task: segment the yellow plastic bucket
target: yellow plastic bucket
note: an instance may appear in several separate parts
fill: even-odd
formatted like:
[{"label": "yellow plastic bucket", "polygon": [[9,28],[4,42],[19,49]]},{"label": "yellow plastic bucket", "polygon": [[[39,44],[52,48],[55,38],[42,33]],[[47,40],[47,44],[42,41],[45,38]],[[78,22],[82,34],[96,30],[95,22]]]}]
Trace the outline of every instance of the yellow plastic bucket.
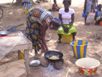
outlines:
[{"label": "yellow plastic bucket", "polygon": [[62,43],[65,43],[70,44],[70,43],[73,39],[72,35],[71,34],[69,35],[62,35],[62,41],[61,39]]},{"label": "yellow plastic bucket", "polygon": [[18,53],[18,59],[24,59],[24,50],[19,50]]}]

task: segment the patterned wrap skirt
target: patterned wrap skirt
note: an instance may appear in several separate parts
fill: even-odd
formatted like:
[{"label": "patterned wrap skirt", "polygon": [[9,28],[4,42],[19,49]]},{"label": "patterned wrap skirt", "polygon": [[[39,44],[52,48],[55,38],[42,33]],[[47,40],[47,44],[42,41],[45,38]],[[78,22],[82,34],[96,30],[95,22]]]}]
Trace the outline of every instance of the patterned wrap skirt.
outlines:
[{"label": "patterned wrap skirt", "polygon": [[67,28],[69,28],[69,29],[68,33],[64,32],[64,30],[62,26],[60,27],[59,28],[57,31],[58,34],[67,35],[69,35],[75,32],[77,32],[77,30],[75,26],[73,25],[71,26],[67,24],[63,25]]}]

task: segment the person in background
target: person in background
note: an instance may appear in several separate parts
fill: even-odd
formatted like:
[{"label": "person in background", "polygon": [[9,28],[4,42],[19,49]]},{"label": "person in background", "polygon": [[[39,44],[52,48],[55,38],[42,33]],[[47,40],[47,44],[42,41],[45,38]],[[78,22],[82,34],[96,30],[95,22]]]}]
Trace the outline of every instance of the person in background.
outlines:
[{"label": "person in background", "polygon": [[31,8],[32,6],[33,1],[31,0],[22,0],[22,4],[25,10],[26,8],[27,10]]},{"label": "person in background", "polygon": [[76,33],[77,31],[74,25],[73,26],[74,21],[74,17],[75,13],[74,9],[70,8],[71,2],[71,0],[63,0],[64,8],[61,8],[59,11],[59,18],[61,22],[61,27],[59,27],[59,28],[57,32],[58,32],[58,38],[59,36],[58,41],[60,44],[61,42],[62,35],[72,35],[73,36],[73,40],[75,40]]},{"label": "person in background", "polygon": [[59,9],[58,5],[57,4],[56,0],[53,0],[54,4],[52,6],[52,11],[58,11]]},{"label": "person in background", "polygon": [[95,12],[95,10],[98,4],[98,0],[92,0],[92,11]]},{"label": "person in background", "polygon": [[84,18],[84,22],[86,26],[87,22],[86,21],[88,16],[90,12],[95,12],[95,7],[97,6],[98,2],[98,0],[85,0],[83,13],[82,15]]},{"label": "person in background", "polygon": [[30,10],[27,17],[27,25],[26,30],[27,38],[31,40],[33,48],[35,51],[35,55],[38,55],[38,53],[41,49],[41,52],[45,52],[48,51],[48,47],[47,47],[45,39],[46,31],[48,28],[48,27],[50,24],[52,18],[51,13],[44,9],[36,7],[37,8],[34,8],[30,9]]},{"label": "person in background", "polygon": [[100,4],[99,4],[96,9],[95,18],[95,24],[98,25],[99,25],[100,21],[102,21],[102,5]]},{"label": "person in background", "polygon": [[87,18],[90,11],[91,11],[92,1],[93,0],[85,0],[83,13],[84,20],[85,26],[87,24],[86,21]]},{"label": "person in background", "polygon": [[48,2],[48,0],[43,0],[43,2]]}]

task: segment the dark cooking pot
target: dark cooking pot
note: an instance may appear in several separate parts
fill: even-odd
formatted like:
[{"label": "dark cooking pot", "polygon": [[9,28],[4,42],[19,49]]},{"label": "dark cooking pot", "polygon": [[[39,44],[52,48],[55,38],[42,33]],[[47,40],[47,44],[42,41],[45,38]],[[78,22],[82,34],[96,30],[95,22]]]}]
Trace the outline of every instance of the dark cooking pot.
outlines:
[{"label": "dark cooking pot", "polygon": [[46,60],[51,61],[55,61],[53,62],[59,61],[63,59],[63,54],[59,51],[47,51],[44,56]]}]

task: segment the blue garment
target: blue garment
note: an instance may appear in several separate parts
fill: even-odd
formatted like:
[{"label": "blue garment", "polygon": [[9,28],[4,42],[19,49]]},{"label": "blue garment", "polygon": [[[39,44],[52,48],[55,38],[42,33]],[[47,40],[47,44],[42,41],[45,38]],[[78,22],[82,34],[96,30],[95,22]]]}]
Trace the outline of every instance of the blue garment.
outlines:
[{"label": "blue garment", "polygon": [[96,17],[102,16],[102,11],[96,11]]},{"label": "blue garment", "polygon": [[22,0],[22,4],[25,9],[30,9],[32,6],[32,1],[30,0]]},{"label": "blue garment", "polygon": [[60,25],[61,25],[61,22],[59,18],[56,17],[52,19],[52,21]]},{"label": "blue garment", "polygon": [[97,4],[96,11],[96,17],[102,16],[102,10],[101,12],[102,5],[100,3],[98,6]]},{"label": "blue garment", "polygon": [[86,12],[89,13],[91,11],[92,1],[93,0],[87,0],[86,8]]},{"label": "blue garment", "polygon": [[83,17],[87,17],[88,14],[91,10],[92,4],[92,0],[85,0],[85,4],[83,13],[82,14]]}]

